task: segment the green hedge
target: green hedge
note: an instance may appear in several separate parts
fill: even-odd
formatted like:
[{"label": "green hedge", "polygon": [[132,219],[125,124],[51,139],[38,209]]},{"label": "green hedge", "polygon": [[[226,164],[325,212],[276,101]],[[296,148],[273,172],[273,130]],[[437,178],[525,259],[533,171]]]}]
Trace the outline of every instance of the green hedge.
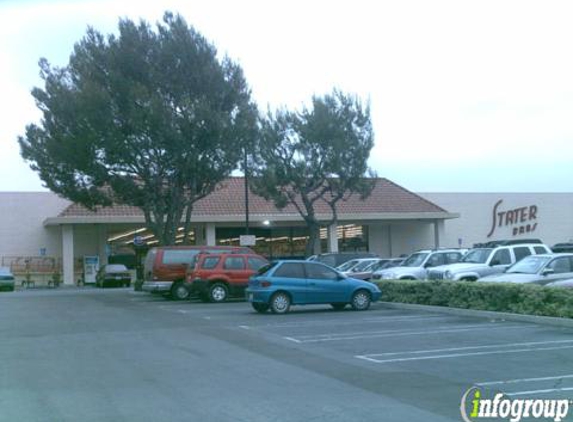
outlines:
[{"label": "green hedge", "polygon": [[545,316],[573,318],[573,289],[557,288],[507,283],[492,283],[432,281],[389,280],[376,282],[382,292],[381,301],[440,306],[468,309],[483,310]]}]

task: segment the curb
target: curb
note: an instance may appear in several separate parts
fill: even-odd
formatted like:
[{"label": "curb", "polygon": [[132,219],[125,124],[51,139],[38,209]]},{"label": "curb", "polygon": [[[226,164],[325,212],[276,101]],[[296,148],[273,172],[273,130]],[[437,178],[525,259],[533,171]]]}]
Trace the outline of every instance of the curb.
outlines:
[{"label": "curb", "polygon": [[540,324],[562,327],[573,328],[573,319],[569,318],[550,317],[544,316],[527,315],[492,311],[479,310],[456,308],[437,306],[414,304],[391,302],[377,302],[384,307],[392,309],[398,309],[415,310],[454,315],[504,320]]}]

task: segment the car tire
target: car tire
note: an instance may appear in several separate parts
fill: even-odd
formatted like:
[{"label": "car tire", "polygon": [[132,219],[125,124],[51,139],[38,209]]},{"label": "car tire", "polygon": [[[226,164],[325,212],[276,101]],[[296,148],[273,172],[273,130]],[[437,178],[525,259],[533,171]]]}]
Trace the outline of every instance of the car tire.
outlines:
[{"label": "car tire", "polygon": [[353,309],[359,311],[363,311],[369,309],[371,302],[371,296],[369,292],[365,290],[358,290],[352,295],[351,305]]},{"label": "car tire", "polygon": [[251,305],[255,311],[262,314],[267,312],[269,308],[269,305],[265,303],[252,303]]},{"label": "car tire", "polygon": [[286,293],[282,292],[278,292],[273,295],[270,302],[270,307],[271,311],[275,314],[284,314],[288,312],[290,308],[291,302],[290,296]]},{"label": "car tire", "polygon": [[220,282],[216,282],[210,286],[209,291],[209,300],[213,303],[220,303],[225,302],[228,296],[228,289],[225,284]]},{"label": "car tire", "polygon": [[347,304],[345,303],[331,303],[332,308],[336,311],[340,311],[344,309],[345,308]]},{"label": "car tire", "polygon": [[185,300],[189,298],[190,294],[189,290],[187,287],[184,282],[180,281],[175,283],[174,284],[171,289],[171,297],[175,300]]}]

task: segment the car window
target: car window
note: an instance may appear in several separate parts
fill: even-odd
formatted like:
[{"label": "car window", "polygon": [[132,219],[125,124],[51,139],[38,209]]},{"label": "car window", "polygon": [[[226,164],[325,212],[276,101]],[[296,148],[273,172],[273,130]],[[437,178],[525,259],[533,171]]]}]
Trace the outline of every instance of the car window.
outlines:
[{"label": "car window", "polygon": [[561,257],[553,260],[548,266],[548,268],[553,269],[555,273],[564,273],[571,272],[571,263],[569,257]]},{"label": "car window", "polygon": [[306,264],[305,266],[307,278],[312,279],[319,279],[336,280],[339,278],[339,274],[335,271],[327,267],[321,265],[313,264]]},{"label": "car window", "polygon": [[[470,263],[486,263],[492,252],[492,249],[486,248],[481,248],[475,249],[469,251],[461,260],[461,262]],[[509,253],[507,256],[509,257]]]},{"label": "car window", "polygon": [[302,263],[284,263],[276,269],[273,275],[274,277],[297,278],[304,279],[305,277],[306,279]]},{"label": "car window", "polygon": [[515,247],[514,250],[514,254],[517,262],[518,261],[519,261],[525,257],[531,255],[531,250],[528,248],[530,247]]},{"label": "car window", "polygon": [[205,257],[201,266],[202,269],[212,269],[216,267],[220,260],[220,256],[215,256],[211,257]]},{"label": "car window", "polygon": [[163,258],[162,260],[163,264],[191,264],[194,258],[199,252],[199,250],[165,250],[163,253]]},{"label": "car window", "polygon": [[261,268],[265,266],[268,262],[260,258],[254,257],[249,257],[248,260],[248,268],[252,270],[257,271]]},{"label": "car window", "polygon": [[411,255],[402,263],[402,266],[407,267],[417,267],[421,266],[428,255],[428,253],[415,253]]},{"label": "car window", "polygon": [[511,264],[511,257],[508,249],[501,249],[497,251],[496,251],[493,256],[491,262],[494,265],[507,265]]},{"label": "car window", "polygon": [[426,267],[433,267],[445,264],[445,254],[441,253],[436,253],[431,255],[426,264]]},{"label": "car window", "polygon": [[342,272],[347,271],[348,271],[354,267],[354,266],[358,265],[360,261],[356,260],[350,260],[346,262],[337,267],[338,270]]},{"label": "car window", "polygon": [[461,253],[455,252],[451,252],[445,254],[446,263],[454,263],[459,262],[463,255]]},{"label": "car window", "polygon": [[544,254],[549,252],[543,247],[539,246],[535,246],[534,249],[535,253],[538,254]]},{"label": "car window", "polygon": [[224,263],[224,269],[233,270],[241,270],[245,268],[244,260],[243,257],[227,257]]}]

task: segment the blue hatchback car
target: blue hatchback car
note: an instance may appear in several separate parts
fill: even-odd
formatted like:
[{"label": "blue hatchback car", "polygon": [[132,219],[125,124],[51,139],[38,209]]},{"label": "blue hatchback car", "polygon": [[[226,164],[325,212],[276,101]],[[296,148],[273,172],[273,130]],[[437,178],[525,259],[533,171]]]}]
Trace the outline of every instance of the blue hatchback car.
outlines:
[{"label": "blue hatchback car", "polygon": [[289,311],[291,305],[320,304],[330,304],[334,309],[339,310],[350,304],[354,310],[368,310],[372,301],[377,301],[380,297],[381,293],[378,287],[374,284],[360,280],[350,278],[323,264],[317,262],[288,260],[290,261],[276,261],[262,268],[257,275],[250,278],[248,287],[246,291],[246,298],[257,312],[264,313],[270,308],[273,313],[283,314]]}]

